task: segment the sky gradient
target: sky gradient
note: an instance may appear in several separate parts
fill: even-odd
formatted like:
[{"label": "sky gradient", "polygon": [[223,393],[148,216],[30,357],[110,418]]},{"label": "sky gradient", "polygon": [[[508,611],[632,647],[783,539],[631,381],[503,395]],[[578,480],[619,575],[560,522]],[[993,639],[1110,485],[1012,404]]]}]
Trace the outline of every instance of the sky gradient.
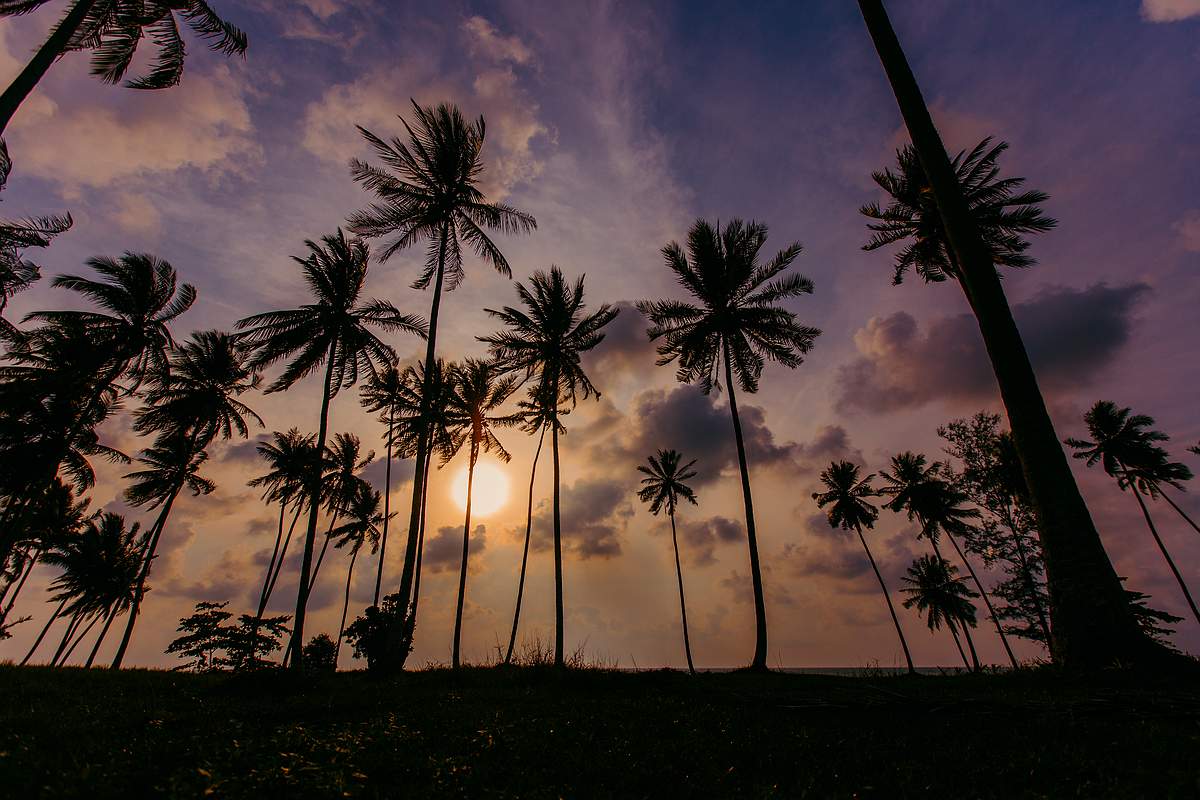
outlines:
[{"label": "sky gradient", "polygon": [[[175,332],[230,327],[240,317],[306,302],[296,263],[305,240],[330,233],[370,197],[349,179],[348,158],[369,155],[353,125],[393,136],[412,98],[425,105],[449,100],[487,119],[485,190],[538,218],[535,235],[499,239],[519,281],[555,263],[570,277],[585,273],[589,303],[615,302],[622,310],[586,366],[604,396],[571,413],[563,443],[566,645],[626,666],[683,665],[669,529],[636,501],[636,465],[661,446],[698,459],[698,506],[681,510],[681,545],[697,667],[746,664],[753,650],[753,609],[731,427],[724,398],[675,383],[673,368],[656,367],[636,300],[679,295],[658,251],[697,219],[753,218],[770,225],[769,252],[802,241],[796,267],[817,289],[790,307],[823,334],[797,371],[769,365],[757,396],[741,396],[764,565],[772,667],[903,663],[885,606],[857,541],[827,526],[809,496],[829,459],[849,457],[875,472],[901,449],[940,453],[937,425],[1000,405],[975,322],[956,284],[891,283],[891,253],[861,251],[868,234],[858,206],[880,198],[869,173],[890,164],[904,137],[897,108],[852,2],[759,3],[751,10],[720,3],[424,3],[369,0],[248,0],[213,4],[251,35],[247,60],[230,62],[193,44],[181,86],[150,94],[105,86],[87,76],[85,56],[70,54],[53,68],[6,132],[14,169],[1,209],[8,215],[70,210],[77,224],[37,258],[45,275],[82,272],[85,257],[146,250],[169,260],[200,293]],[[1155,417],[1175,456],[1200,469],[1184,447],[1199,440],[1200,198],[1195,194],[1200,138],[1200,3],[1184,0],[1031,3],[892,0],[888,9],[949,150],[958,151],[990,135],[1011,143],[1000,166],[1052,195],[1045,207],[1060,227],[1033,242],[1038,265],[1004,281],[1061,437],[1083,434],[1082,411],[1102,397]],[[219,486],[209,498],[181,497],[166,530],[127,664],[174,665],[163,652],[179,619],[199,600],[227,600],[237,613],[252,611],[274,535],[275,514],[245,482],[261,471],[252,442],[215,445],[207,473]],[[509,502],[476,521],[464,629],[464,658],[485,661],[508,636],[524,522],[524,489],[536,441],[512,431],[499,434],[512,453]],[[449,661],[462,517],[449,492],[465,454],[432,476],[422,609],[411,665]],[[1081,486],[1119,573],[1160,607],[1182,614],[1185,606],[1132,501],[1101,474],[1076,467]],[[439,353],[450,359],[485,353],[475,338],[494,329],[483,309],[516,301],[511,282],[472,259],[463,285],[443,298]],[[522,631],[553,640],[548,469],[541,469],[535,496],[535,531]],[[244,397],[273,430],[316,429],[320,382],[310,378],[285,393]],[[426,317],[431,294],[410,289],[424,255],[418,250],[372,266],[367,293]],[[886,512],[870,537],[891,589],[923,545],[904,518]],[[0,81],[13,77],[55,18],[57,7],[0,24]],[[307,631],[336,633],[347,560],[337,555],[323,570],[311,602]],[[0,659],[21,657],[49,611],[44,586],[54,574],[39,569],[17,609],[36,616],[0,645]],[[1200,539],[1161,503],[1160,528],[1190,584],[1200,590]],[[907,611],[901,617],[918,665],[955,663],[954,643]],[[346,391],[332,404],[331,431],[352,431],[382,454],[381,428]],[[75,302],[45,280],[10,303],[11,317]],[[142,517],[119,500],[124,469],[101,465],[92,504]],[[393,544],[405,535],[411,463],[393,485]],[[352,614],[370,601],[375,564],[363,557],[353,587]],[[133,455],[140,444],[123,418],[102,430],[106,442]],[[289,614],[295,599],[295,550],[271,604]],[[981,614],[980,656],[997,663],[1004,653]],[[1185,620],[1174,641],[1200,653],[1200,630]],[[393,341],[407,363],[424,354],[418,340]],[[388,574],[397,581],[402,547],[389,546]],[[367,474],[382,489],[382,462]],[[1200,514],[1191,494],[1179,502]]]}]

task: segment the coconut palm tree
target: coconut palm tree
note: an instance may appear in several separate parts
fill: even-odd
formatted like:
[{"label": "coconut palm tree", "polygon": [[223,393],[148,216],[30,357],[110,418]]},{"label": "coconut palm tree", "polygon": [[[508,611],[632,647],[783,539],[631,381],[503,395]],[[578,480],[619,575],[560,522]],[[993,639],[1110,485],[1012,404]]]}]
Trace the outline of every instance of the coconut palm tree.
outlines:
[{"label": "coconut palm tree", "polygon": [[[269,466],[268,472],[249,481],[247,485],[264,488],[263,500],[267,502],[279,502],[280,508],[277,536],[267,568],[255,618],[261,619],[272,592],[306,499],[305,490],[308,484],[307,472],[313,461],[313,437],[303,435],[295,427],[284,433],[272,432],[272,440],[258,444],[256,450]],[[289,505],[295,509],[285,539],[284,522]]]},{"label": "coconut palm tree", "polygon": [[[372,332],[372,327],[385,331],[426,335],[424,324],[418,318],[400,313],[391,303],[378,300],[360,300],[368,272],[369,252],[365,242],[348,240],[340,229],[335,234],[324,237],[320,243],[307,241],[309,256],[294,258],[301,266],[314,302],[300,308],[255,315],[237,322],[242,338],[257,348],[251,363],[256,370],[292,358],[280,377],[267,388],[267,392],[283,391],[324,364],[325,370],[317,437],[314,443],[314,463],[325,451],[330,401],[342,388],[350,388],[358,381],[361,370],[372,376],[382,367],[396,362],[395,351]],[[309,510],[292,635],[293,667],[302,667],[303,630],[322,489],[318,470],[312,469],[306,493]]]},{"label": "coconut palm tree", "polygon": [[[902,580],[906,585],[901,590],[910,596],[903,603],[906,608],[916,607],[919,614],[924,614],[929,630],[936,631],[944,623],[951,633],[967,668],[972,669],[959,643],[957,632],[959,628],[971,645],[970,628],[976,625],[975,609],[971,600],[975,595],[957,575],[957,569],[946,560],[936,556],[924,555],[915,560]],[[977,661],[974,669],[979,669]]]},{"label": "coconut palm tree", "polygon": [[374,460],[374,451],[369,451],[364,455],[361,451],[361,439],[352,433],[338,433],[333,438],[333,442],[326,450],[322,478],[322,498],[330,521],[320,553],[313,568],[309,588],[310,593],[315,585],[318,573],[339,518],[354,501],[365,481],[358,474]]},{"label": "coconut palm tree", "polygon": [[977,319],[997,379],[1027,483],[1046,559],[1053,634],[1052,656],[1067,666],[1085,668],[1123,662],[1175,660],[1161,647],[1149,641],[1137,623],[1074,478],[1046,408],[1037,380],[995,268],[995,251],[980,228],[988,220],[976,220],[887,15],[882,0],[859,0],[859,6],[900,108],[944,231],[947,252],[953,252],[959,283]]},{"label": "coconut palm tree", "polygon": [[1166,452],[1157,443],[1168,439],[1166,435],[1152,428],[1153,418],[1132,413],[1130,408],[1120,408],[1114,402],[1101,400],[1094,404],[1084,418],[1091,440],[1068,438],[1065,442],[1075,450],[1074,456],[1091,467],[1099,463],[1107,474],[1115,478],[1120,490],[1131,489],[1157,546],[1175,578],[1196,620],[1200,624],[1200,613],[1183,577],[1158,532],[1142,495],[1154,498],[1160,495],[1163,482],[1181,489],[1179,481],[1189,479],[1192,475],[1185,465],[1169,462]]},{"label": "coconut palm tree", "polygon": [[684,383],[697,382],[705,395],[719,389],[723,383],[728,395],[741,476],[756,616],[756,647],[751,669],[766,670],[767,624],[748,466],[734,388],[735,375],[739,388],[749,393],[757,392],[766,359],[790,368],[798,367],[821,331],[799,323],[795,314],[779,305],[781,301],[813,292],[812,282],[799,274],[783,275],[801,253],[801,244],[792,243],[763,265],[758,259],[767,237],[766,225],[734,219],[722,229],[698,219],[689,232],[687,251],[673,241],[662,250],[667,267],[698,304],[669,300],[638,302],[638,307],[651,321],[650,340],[663,340],[658,349],[660,366],[678,361],[677,379]]},{"label": "coconut palm tree", "polygon": [[357,556],[364,545],[369,545],[372,553],[379,549],[382,533],[380,525],[386,525],[386,515],[380,512],[381,494],[364,481],[357,483],[355,495],[344,509],[346,520],[342,525],[332,531],[332,537],[337,539],[335,546],[339,549],[349,547],[351,556],[347,572],[343,609],[335,651],[334,662],[336,666],[345,627],[352,579]]},{"label": "coconut palm tree", "polygon": [[855,531],[860,539],[884,596],[906,659],[908,673],[916,674],[909,649],[885,583],[873,557],[863,533],[863,528],[872,529],[879,513],[877,508],[867,499],[879,496],[879,492],[871,485],[874,473],[861,478],[858,465],[845,461],[831,463],[820,475],[820,479],[825,488],[824,492],[814,492],[812,496],[820,508],[828,507],[827,518],[831,527]]},{"label": "coconut palm tree", "polygon": [[35,503],[26,519],[25,538],[18,543],[22,551],[15,551],[8,565],[2,565],[4,585],[0,592],[0,625],[7,618],[41,555],[59,546],[69,537],[77,533],[89,516],[87,512],[90,501],[87,497],[77,500],[72,488],[57,478]]},{"label": "coconut palm tree", "polygon": [[[244,55],[248,43],[245,33],[220,18],[205,0],[148,0],[132,3],[121,0],[71,0],[68,10],[30,61],[0,96],[0,135],[4,131],[14,114],[55,62],[69,51],[92,51],[91,73],[107,83],[116,84],[121,82],[132,63],[139,45],[146,38],[155,49],[147,73],[124,84],[132,89],[160,89],[177,85],[182,75],[185,59],[185,45],[180,30],[180,20],[212,50],[229,55]],[[0,0],[0,18],[33,12],[52,0]]]},{"label": "coconut palm tree", "polygon": [[[489,202],[478,185],[484,169],[481,153],[487,131],[483,117],[468,123],[456,106],[448,104],[425,108],[412,101],[415,116],[412,124],[400,117],[408,141],[393,136],[388,142],[360,126],[359,130],[384,165],[380,168],[355,159],[351,163],[352,178],[377,196],[378,202],[350,216],[349,225],[355,233],[368,238],[385,238],[386,242],[378,257],[382,261],[423,241],[427,246],[426,266],[412,287],[423,290],[433,286],[425,364],[435,364],[439,311],[442,291],[452,291],[464,279],[463,256],[464,245],[506,277],[512,277],[508,261],[486,232],[529,233],[537,227],[533,216],[502,203]],[[429,443],[418,437],[410,518],[399,592],[404,608],[411,597]],[[431,397],[430,387],[426,386],[421,396]]]},{"label": "coconut palm tree", "polygon": [[583,369],[581,355],[595,347],[605,338],[602,329],[616,317],[618,310],[605,303],[589,315],[585,313],[583,276],[570,286],[556,265],[549,272],[537,271],[531,277],[529,287],[517,283],[517,294],[525,310],[507,306],[500,310],[486,309],[489,314],[503,322],[508,328],[479,340],[488,344],[493,358],[504,372],[522,373],[526,380],[536,379],[534,391],[537,396],[550,398],[549,418],[552,422],[553,486],[552,508],[555,569],[555,666],[564,667],[564,614],[562,594],[561,504],[559,450],[560,410],[563,406],[574,407],[578,400],[600,395]]},{"label": "coconut palm tree", "polygon": [[452,654],[452,668],[460,667],[461,633],[468,564],[474,475],[475,467],[481,453],[493,452],[505,464],[512,459],[495,434],[495,427],[519,425],[523,417],[519,414],[502,415],[497,413],[517,387],[517,377],[500,378],[500,368],[495,363],[469,357],[455,369],[452,381],[453,388],[448,405],[450,444],[443,458],[445,463],[466,445],[468,449],[468,477],[464,529]]},{"label": "coconut palm tree", "polygon": [[377,572],[373,605],[379,604],[387,539],[391,514],[390,509],[391,480],[396,409],[403,386],[401,370],[390,364],[368,379],[360,390],[360,402],[364,409],[371,413],[379,413],[386,428],[385,481],[383,493],[383,524],[378,552]]},{"label": "coconut palm tree", "polygon": [[638,465],[637,470],[647,476],[641,480],[642,487],[638,492],[639,499],[648,504],[650,512],[656,516],[665,508],[670,518],[674,556],[680,597],[682,625],[686,658],[690,675],[695,675],[695,670],[691,652],[681,565],[680,561],[675,517],[679,499],[682,498],[696,506],[697,502],[695,493],[685,482],[698,474],[692,468],[696,462],[692,460],[686,464],[682,464],[682,455],[677,451],[659,449],[656,456],[648,456],[648,466]]}]

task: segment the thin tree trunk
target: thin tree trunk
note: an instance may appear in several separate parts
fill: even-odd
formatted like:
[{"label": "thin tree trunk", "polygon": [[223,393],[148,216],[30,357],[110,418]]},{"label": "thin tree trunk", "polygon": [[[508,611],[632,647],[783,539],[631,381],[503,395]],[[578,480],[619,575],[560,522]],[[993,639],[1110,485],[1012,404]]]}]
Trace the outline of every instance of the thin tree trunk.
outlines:
[{"label": "thin tree trunk", "polygon": [[30,556],[20,579],[12,590],[12,594],[7,599],[6,605],[0,615],[0,621],[6,619],[13,607],[28,578],[41,554],[40,550]]},{"label": "thin tree trunk", "polygon": [[31,60],[0,96],[0,135],[2,135],[21,104],[25,101],[55,61],[65,53],[70,40],[79,28],[94,4],[96,0],[77,0],[68,13],[56,26]]},{"label": "thin tree trunk", "polygon": [[552,441],[553,485],[552,510],[555,578],[555,667],[560,668],[565,667],[564,652],[564,617],[563,590],[563,572],[561,538],[561,503],[560,480],[559,435],[557,416],[558,400],[557,377],[554,383],[554,397],[552,408]]},{"label": "thin tree trunk", "polygon": [[53,613],[41,631],[31,647],[20,663],[21,667],[27,664],[30,659],[42,642],[51,626],[59,617],[68,600],[64,598]]},{"label": "thin tree trunk", "polygon": [[344,602],[335,651],[335,671],[340,655],[340,650],[344,633],[349,601],[350,597],[351,583],[356,559],[359,551],[358,546],[353,550],[351,561],[348,568],[344,597]]},{"label": "thin tree trunk", "polygon": [[298,670],[303,667],[304,622],[309,593],[310,575],[318,519],[320,511],[321,473],[321,460],[324,454],[337,343],[337,337],[333,336],[327,357],[327,366],[324,384],[317,441],[313,452],[315,461],[311,471],[309,493],[310,514],[305,537],[303,555],[298,585],[296,608],[289,648],[291,653],[291,668]]},{"label": "thin tree trunk", "polygon": [[1200,533],[1200,528],[1194,520],[1164,492],[1160,492],[1162,496],[1181,517],[1198,533]]},{"label": "thin tree trunk", "polygon": [[1029,557],[1018,533],[1010,511],[1006,511],[1006,524],[1013,536],[1019,560],[1019,565],[1031,600],[1034,606],[1047,648],[1049,648],[1051,640],[1051,632],[1044,607],[1040,598],[1036,581],[1029,561]]},{"label": "thin tree trunk", "polygon": [[284,525],[288,503],[287,499],[280,500],[280,512],[276,539],[274,543],[273,550],[269,560],[264,579],[263,588],[260,594],[260,605],[271,576],[274,572],[276,560],[280,557],[280,549],[284,535]]},{"label": "thin tree trunk", "polygon": [[689,632],[686,613],[686,606],[682,573],[677,540],[675,517],[673,510],[670,514],[672,533],[672,540],[680,599],[683,635],[685,647],[685,651],[689,672],[692,676],[696,674],[691,653]]},{"label": "thin tree trunk", "polygon": [[331,518],[320,553],[313,568],[307,592],[311,593],[315,585],[319,571],[326,553],[332,536],[333,530],[340,515],[340,511],[335,510]]},{"label": "thin tree trunk", "polygon": [[1168,565],[1178,584],[1195,619],[1200,623],[1200,612],[1188,589],[1185,581],[1159,534],[1153,522],[1147,507],[1136,487],[1131,485],[1131,489],[1136,499],[1155,542]]},{"label": "thin tree trunk", "polygon": [[533,498],[537,467],[545,436],[545,426],[543,425],[540,432],[538,444],[532,466],[528,499],[527,516],[527,522],[514,616],[514,620],[506,654],[503,664],[510,664],[515,646],[521,608],[531,535],[532,521]]},{"label": "thin tree trunk", "polygon": [[84,618],[83,612],[76,612],[72,617],[64,634],[62,639],[51,660],[50,666],[58,666],[59,661],[68,644]]},{"label": "thin tree trunk", "polygon": [[996,376],[1030,494],[1044,551],[1052,624],[1051,656],[1068,667],[1083,669],[1125,662],[1174,660],[1165,648],[1150,641],[1137,623],[1069,467],[990,256],[979,237],[946,152],[882,4],[881,0],[859,0],[859,5],[938,206],[951,247],[962,267],[959,280],[975,315]]},{"label": "thin tree trunk", "polygon": [[257,617],[261,619],[265,613],[266,607],[272,595],[282,568],[298,518],[303,509],[303,500],[299,500],[297,504],[295,513],[284,541],[278,558],[275,563],[273,573],[268,573],[267,579],[257,612]]},{"label": "thin tree trunk", "polygon": [[101,614],[97,615],[92,615],[91,620],[81,633],[79,633],[60,661],[59,666],[64,666],[80,643],[86,637],[99,621],[107,615]]},{"label": "thin tree trunk", "polygon": [[183,485],[175,489],[165,502],[159,516],[153,526],[153,532],[148,543],[129,613],[129,617],[119,646],[111,666],[115,670],[120,669],[133,632],[144,596],[145,586],[161,535],[173,504]]},{"label": "thin tree trunk", "polygon": [[856,527],[856,531],[867,555],[868,559],[878,581],[886,602],[906,659],[907,667],[909,674],[915,674],[915,669],[908,646],[884,580],[878,568],[864,536],[860,528]]},{"label": "thin tree trunk", "polygon": [[470,456],[468,476],[468,492],[467,497],[461,562],[452,653],[452,668],[456,669],[460,667],[461,634],[469,551],[470,530],[473,486],[473,474],[477,457],[476,445],[472,441]]},{"label": "thin tree trunk", "polygon": [[729,358],[728,343],[723,343],[723,353],[725,361],[726,384],[738,455],[747,530],[747,535],[754,600],[756,623],[756,643],[754,657],[750,666],[752,670],[767,670],[767,627],[763,586],[760,566],[752,499],[744,442],[736,402],[732,368]]},{"label": "thin tree trunk", "polygon": [[975,648],[973,642],[973,638],[970,633],[968,624],[964,621],[961,625],[963,634],[966,640],[974,667],[974,671],[978,672],[982,671],[982,666],[980,662]]},{"label": "thin tree trunk", "polygon": [[84,666],[89,669],[92,667],[99,650],[110,629],[113,622],[119,614],[119,603],[115,603],[106,616],[105,624],[96,640],[87,660]]},{"label": "thin tree trunk", "polygon": [[389,406],[385,472],[384,509],[384,518],[381,535],[381,541],[378,555],[377,574],[374,592],[373,605],[377,607],[379,605],[390,518],[390,490],[393,453],[394,419],[394,404]]},{"label": "thin tree trunk", "polygon": [[412,594],[411,615],[415,616],[420,597],[423,551],[426,523],[428,488],[428,477],[431,463],[427,460],[425,468],[425,491],[422,496],[421,507],[421,515],[419,523],[419,533]]},{"label": "thin tree trunk", "polygon": [[976,586],[993,622],[1013,669],[1017,669],[1019,665],[1012,651],[999,619],[991,602],[988,594],[978,577],[973,567],[951,532],[947,529],[946,534],[953,546],[958,556],[967,568],[969,574]]},{"label": "thin tree trunk", "polygon": [[961,641],[952,619],[947,618],[947,625],[965,666],[968,671],[972,669],[970,661],[968,660],[965,652],[962,647]]}]

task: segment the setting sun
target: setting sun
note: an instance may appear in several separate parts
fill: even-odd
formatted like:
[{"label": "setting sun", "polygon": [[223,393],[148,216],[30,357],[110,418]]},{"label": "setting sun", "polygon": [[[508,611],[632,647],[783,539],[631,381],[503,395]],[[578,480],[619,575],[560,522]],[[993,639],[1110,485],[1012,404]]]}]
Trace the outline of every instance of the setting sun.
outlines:
[{"label": "setting sun", "polygon": [[[476,463],[473,492],[472,514],[482,516],[490,514],[502,508],[508,498],[509,480],[501,466],[494,461],[482,459]],[[456,474],[451,489],[452,498],[459,508],[465,510],[467,501],[468,469],[464,464]]]}]

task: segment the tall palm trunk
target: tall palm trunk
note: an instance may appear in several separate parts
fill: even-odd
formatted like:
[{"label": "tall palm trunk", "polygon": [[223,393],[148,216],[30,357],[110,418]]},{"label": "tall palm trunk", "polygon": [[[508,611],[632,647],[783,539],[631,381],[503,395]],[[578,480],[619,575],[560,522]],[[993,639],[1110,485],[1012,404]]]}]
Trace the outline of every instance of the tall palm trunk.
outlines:
[{"label": "tall palm trunk", "polygon": [[329,546],[333,531],[340,516],[340,510],[335,510],[331,518],[330,523],[327,529],[320,553],[313,568],[308,588],[310,594],[315,586],[318,574]]},{"label": "tall palm trunk", "polygon": [[174,502],[182,488],[182,485],[175,489],[165,502],[160,513],[153,526],[143,559],[126,626],[119,646],[111,666],[113,670],[120,669],[133,632],[144,596],[145,586],[162,532]]},{"label": "tall palm trunk", "polygon": [[1161,495],[1182,518],[1198,533],[1200,533],[1200,528],[1194,520],[1164,492],[1161,492]]},{"label": "tall palm trunk", "polygon": [[951,532],[947,529],[946,534],[951,542],[959,558],[966,567],[970,576],[975,584],[993,622],[1013,669],[1017,669],[1019,665],[1012,651],[999,619],[992,604],[988,594],[978,577],[973,567]]},{"label": "tall palm trunk", "polygon": [[345,626],[350,596],[351,584],[355,564],[359,550],[356,546],[353,551],[347,574],[344,597],[344,602],[335,651],[335,669],[338,662]]},{"label": "tall palm trunk", "polygon": [[327,356],[327,366],[323,391],[317,440],[313,451],[315,461],[311,470],[309,492],[310,513],[306,531],[292,635],[289,646],[292,668],[298,670],[303,667],[304,622],[309,593],[310,575],[318,518],[320,513],[321,475],[321,460],[325,451],[325,442],[327,434],[329,409],[332,393],[332,382],[337,343],[336,335],[332,338]]},{"label": "tall palm trunk", "polygon": [[471,446],[468,476],[468,488],[465,517],[462,552],[452,653],[452,666],[455,670],[460,667],[461,633],[468,563],[473,486],[473,475],[478,453],[477,446],[473,440]]},{"label": "tall palm trunk", "polygon": [[565,667],[564,652],[564,625],[563,578],[561,536],[561,510],[559,436],[557,413],[558,404],[557,391],[557,383],[554,383],[555,396],[552,406],[552,442],[553,486],[552,510],[555,578],[555,667],[560,668]]},{"label": "tall palm trunk", "polygon": [[427,460],[425,468],[425,490],[422,497],[417,550],[414,572],[414,577],[412,593],[411,615],[415,617],[420,595],[422,568],[422,561],[426,522],[428,490],[428,481],[430,462]]},{"label": "tall palm trunk", "polygon": [[684,589],[677,537],[674,510],[670,514],[672,533],[672,540],[680,599],[683,635],[684,640],[686,657],[690,674],[695,675],[696,671],[694,667],[690,645],[689,629],[687,621]]},{"label": "tall palm trunk", "polygon": [[90,632],[100,620],[107,616],[107,614],[93,614],[88,624],[76,637],[71,645],[63,655],[59,662],[58,666],[64,666],[80,643]]},{"label": "tall palm trunk", "polygon": [[997,379],[1038,522],[1044,552],[1053,628],[1052,657],[1071,668],[1085,668],[1168,657],[1167,649],[1151,642],[1139,628],[1088,510],[1079,491],[1048,414],[1036,378],[990,256],[977,233],[954,172],[915,79],[880,0],[859,0],[859,5],[933,193],[953,252],[961,265],[960,282],[977,321]]},{"label": "tall palm trunk", "polygon": [[92,649],[85,663],[85,668],[91,668],[100,649],[109,631],[112,624],[119,614],[120,607],[120,603],[114,603],[113,608],[107,613],[105,624],[96,640]]},{"label": "tall palm trunk", "polygon": [[55,61],[65,53],[69,41],[79,28],[94,4],[96,0],[77,0],[69,12],[58,24],[31,60],[0,96],[0,135],[2,135],[21,104],[25,101]]},{"label": "tall palm trunk", "polygon": [[724,344],[725,375],[727,391],[738,455],[747,530],[747,535],[754,600],[756,624],[756,643],[754,657],[749,669],[756,670],[767,670],[767,627],[763,586],[760,566],[752,499],[743,435],[736,403],[733,374],[729,356],[729,346]]},{"label": "tall palm trunk", "polygon": [[960,638],[958,634],[957,629],[952,619],[947,618],[947,625],[952,636],[954,642],[966,669],[971,672],[972,666],[962,646]]},{"label": "tall palm trunk", "polygon": [[286,536],[272,570],[270,565],[264,582],[264,586],[255,618],[260,619],[264,614],[277,582],[299,517],[303,509],[303,498],[297,501],[295,511]]},{"label": "tall palm trunk", "polygon": [[915,669],[908,646],[884,580],[878,568],[860,527],[855,528],[866,553],[871,566],[878,581],[886,602],[906,659],[908,674],[915,674]]},{"label": "tall palm trunk", "polygon": [[531,470],[527,509],[527,522],[513,623],[512,629],[504,661],[506,665],[511,663],[512,656],[514,651],[523,596],[523,590],[526,574],[532,524],[533,498],[537,467],[545,436],[545,426],[543,425],[540,433],[537,447]]},{"label": "tall palm trunk", "polygon": [[394,404],[389,406],[386,453],[384,501],[384,515],[378,559],[377,570],[373,601],[373,606],[379,606],[390,519],[390,492],[393,451],[394,419]]},{"label": "tall palm trunk", "polygon": [[71,618],[63,637],[50,662],[50,666],[58,666],[62,656],[73,636],[85,617],[82,611],[77,611]]},{"label": "tall palm trunk", "polygon": [[41,550],[37,550],[27,557],[28,562],[19,580],[14,584],[5,587],[5,595],[11,589],[12,594],[7,597],[3,610],[0,613],[0,622],[7,618],[36,563],[41,554]]},{"label": "tall palm trunk", "polygon": [[961,628],[970,652],[974,672],[978,672],[982,671],[982,666],[979,660],[969,628],[971,627],[965,622],[961,622]]},{"label": "tall palm trunk", "polygon": [[27,663],[41,644],[53,623],[59,618],[66,604],[68,599],[64,598],[60,603],[49,619],[20,663],[21,667]]},{"label": "tall palm trunk", "polygon": [[289,499],[285,498],[280,501],[280,511],[276,538],[274,543],[272,552],[268,563],[264,580],[263,589],[260,593],[260,602],[274,569],[276,561],[280,556],[280,548],[283,540],[284,532],[284,526]]},{"label": "tall palm trunk", "polygon": [[1200,611],[1192,597],[1184,579],[1159,534],[1145,503],[1136,487],[1131,485],[1132,492],[1138,503],[1150,531],[1161,553],[1168,565],[1178,584],[1195,619],[1200,623]]}]

